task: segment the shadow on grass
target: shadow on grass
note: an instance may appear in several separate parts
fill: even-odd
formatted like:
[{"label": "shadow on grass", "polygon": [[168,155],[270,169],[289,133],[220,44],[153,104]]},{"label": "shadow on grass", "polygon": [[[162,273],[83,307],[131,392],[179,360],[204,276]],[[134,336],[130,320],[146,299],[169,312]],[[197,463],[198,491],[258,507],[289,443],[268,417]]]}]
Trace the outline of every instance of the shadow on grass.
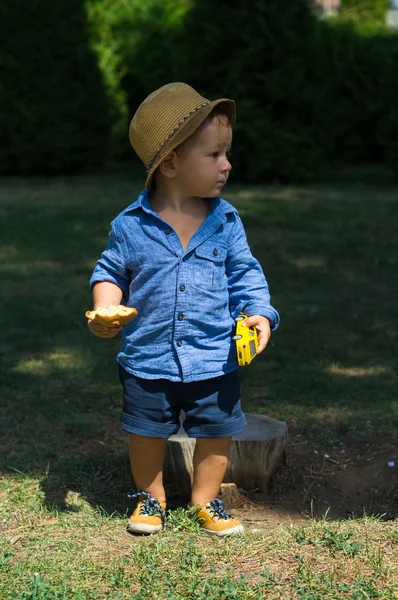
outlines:
[{"label": "shadow on grass", "polygon": [[[3,182],[0,209],[2,220],[1,360],[2,378],[1,445],[0,470],[11,477],[19,471],[40,481],[47,506],[62,510],[75,510],[68,500],[68,491],[80,493],[91,506],[101,506],[107,513],[127,512],[126,491],[131,487],[126,438],[120,428],[121,393],[115,361],[119,340],[106,341],[93,338],[86,328],[84,313],[92,304],[88,284],[91,269],[106,243],[109,221],[135,198],[139,188],[126,177],[99,175],[84,178]],[[327,446],[348,436],[394,435],[398,424],[396,403],[398,340],[396,299],[398,285],[397,252],[395,225],[397,221],[396,188],[388,187],[377,190],[337,186],[232,188],[226,197],[237,205],[244,219],[252,249],[264,267],[273,295],[273,302],[283,316],[280,330],[273,338],[275,344],[242,373],[244,410],[267,413],[311,435],[311,441]]]}]

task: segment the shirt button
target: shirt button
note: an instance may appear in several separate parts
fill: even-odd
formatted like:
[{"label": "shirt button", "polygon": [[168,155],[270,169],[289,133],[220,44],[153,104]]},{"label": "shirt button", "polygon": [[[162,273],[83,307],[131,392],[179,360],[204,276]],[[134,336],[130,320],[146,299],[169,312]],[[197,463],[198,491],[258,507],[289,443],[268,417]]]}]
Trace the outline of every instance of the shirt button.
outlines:
[{"label": "shirt button", "polygon": [[178,320],[181,321],[184,319],[184,314],[180,313],[178,316]]},{"label": "shirt button", "polygon": [[181,292],[185,291],[185,285],[181,284],[183,285],[180,285],[180,290]]},{"label": "shirt button", "polygon": [[165,231],[165,232],[168,236],[172,231],[172,230],[171,228],[167,228]]},{"label": "shirt button", "polygon": [[177,346],[180,347],[181,347],[183,343],[181,339],[180,338],[177,342]]},{"label": "shirt button", "polygon": [[213,251],[213,255],[216,256],[217,256],[219,252],[217,251],[219,250],[215,249]]}]

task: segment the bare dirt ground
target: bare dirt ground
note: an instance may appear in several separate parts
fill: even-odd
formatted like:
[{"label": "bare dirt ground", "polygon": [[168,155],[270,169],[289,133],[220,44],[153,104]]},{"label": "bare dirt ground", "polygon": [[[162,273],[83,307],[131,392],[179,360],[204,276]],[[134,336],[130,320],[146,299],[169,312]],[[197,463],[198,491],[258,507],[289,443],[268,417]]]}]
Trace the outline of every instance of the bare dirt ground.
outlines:
[{"label": "bare dirt ground", "polygon": [[344,444],[328,453],[313,450],[301,435],[290,432],[290,438],[285,464],[274,478],[273,486],[269,495],[261,494],[257,489],[242,493],[247,501],[232,511],[252,528],[289,522],[300,523],[311,517],[319,519],[326,515],[328,519],[346,519],[366,515],[377,515],[383,520],[398,519],[398,440],[394,438],[385,439],[371,438],[365,441],[356,439],[345,440]]}]

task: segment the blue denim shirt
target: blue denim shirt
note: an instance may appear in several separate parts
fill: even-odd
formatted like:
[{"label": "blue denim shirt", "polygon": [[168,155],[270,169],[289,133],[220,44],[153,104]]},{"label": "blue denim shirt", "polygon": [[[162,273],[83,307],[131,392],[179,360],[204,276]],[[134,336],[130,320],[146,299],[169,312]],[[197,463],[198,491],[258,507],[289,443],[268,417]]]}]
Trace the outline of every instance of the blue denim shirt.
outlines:
[{"label": "blue denim shirt", "polygon": [[260,265],[250,252],[243,226],[236,209],[226,201],[218,197],[211,200],[207,218],[190,240],[188,247],[184,250],[175,231],[151,207],[147,191],[143,191],[136,201],[118,215],[112,223],[108,245],[95,267],[90,283],[109,281],[120,287],[123,292],[124,303],[137,309],[138,317],[123,328],[122,346],[116,360],[129,372],[139,377],[150,379],[164,378],[176,382],[188,382],[207,379],[225,374],[237,369],[236,348],[232,338],[235,328],[234,318],[240,313],[263,315],[269,319],[273,331],[279,324],[279,315],[271,305],[268,287]]}]

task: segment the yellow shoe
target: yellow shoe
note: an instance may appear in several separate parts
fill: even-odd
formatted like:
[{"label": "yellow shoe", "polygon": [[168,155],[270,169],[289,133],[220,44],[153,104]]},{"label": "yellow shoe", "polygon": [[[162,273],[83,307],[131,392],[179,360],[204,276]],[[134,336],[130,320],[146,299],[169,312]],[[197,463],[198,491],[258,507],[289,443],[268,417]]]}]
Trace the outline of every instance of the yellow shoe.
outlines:
[{"label": "yellow shoe", "polygon": [[222,501],[220,499],[216,499],[204,505],[197,504],[192,506],[190,509],[191,514],[194,515],[205,532],[212,535],[223,536],[241,533],[245,530],[239,520],[235,519],[231,514],[224,509]]},{"label": "yellow shoe", "polygon": [[166,502],[160,501],[152,497],[149,493],[143,492],[139,492],[135,493],[128,493],[128,498],[133,498],[142,496],[146,497],[142,500],[140,500],[127,525],[127,530],[134,533],[149,534],[159,531],[163,528],[166,518],[165,512],[166,508]]}]

